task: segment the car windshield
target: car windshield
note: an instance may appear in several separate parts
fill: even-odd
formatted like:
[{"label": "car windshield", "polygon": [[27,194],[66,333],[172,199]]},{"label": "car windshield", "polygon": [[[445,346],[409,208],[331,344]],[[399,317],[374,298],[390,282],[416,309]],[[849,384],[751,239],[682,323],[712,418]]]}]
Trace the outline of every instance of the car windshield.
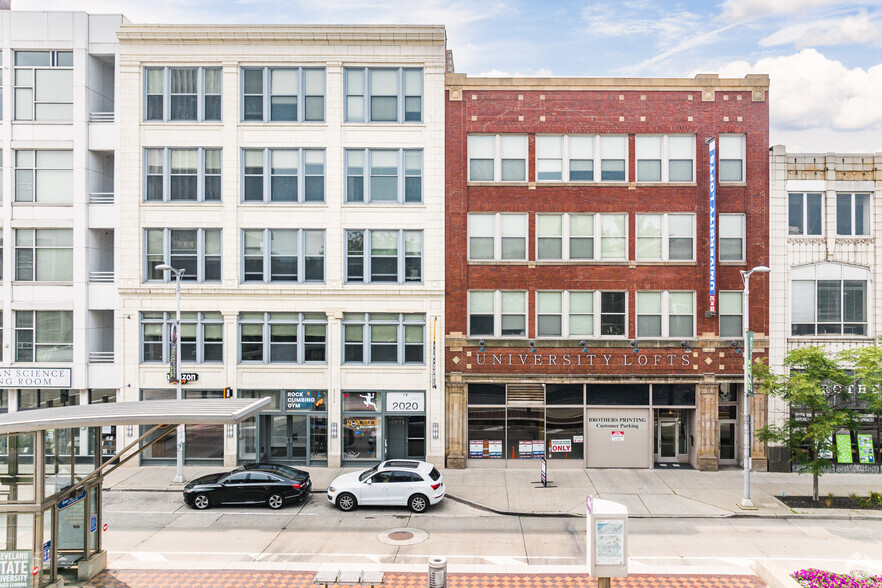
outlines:
[{"label": "car windshield", "polygon": [[378,470],[379,464],[378,465],[371,468],[365,471],[361,474],[359,476],[359,481],[363,482]]}]

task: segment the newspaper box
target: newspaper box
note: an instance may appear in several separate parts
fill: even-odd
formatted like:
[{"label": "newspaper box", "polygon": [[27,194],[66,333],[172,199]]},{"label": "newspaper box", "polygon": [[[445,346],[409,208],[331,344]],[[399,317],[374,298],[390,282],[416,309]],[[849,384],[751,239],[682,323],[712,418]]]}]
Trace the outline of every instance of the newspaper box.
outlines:
[{"label": "newspaper box", "polygon": [[590,577],[596,578],[628,577],[628,512],[624,505],[607,500],[593,498],[589,496],[586,502],[587,510],[587,557]]}]

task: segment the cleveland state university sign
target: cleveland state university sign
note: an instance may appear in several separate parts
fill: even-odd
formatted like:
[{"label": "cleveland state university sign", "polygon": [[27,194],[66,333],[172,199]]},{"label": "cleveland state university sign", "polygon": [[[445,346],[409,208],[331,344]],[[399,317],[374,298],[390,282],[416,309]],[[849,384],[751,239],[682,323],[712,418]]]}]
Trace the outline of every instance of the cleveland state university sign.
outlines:
[{"label": "cleveland state university sign", "polygon": [[692,355],[688,353],[635,353],[631,352],[610,354],[569,354],[515,353],[497,353],[477,352],[476,357],[478,366],[552,366],[643,367],[663,366],[668,367],[687,367],[692,365]]}]

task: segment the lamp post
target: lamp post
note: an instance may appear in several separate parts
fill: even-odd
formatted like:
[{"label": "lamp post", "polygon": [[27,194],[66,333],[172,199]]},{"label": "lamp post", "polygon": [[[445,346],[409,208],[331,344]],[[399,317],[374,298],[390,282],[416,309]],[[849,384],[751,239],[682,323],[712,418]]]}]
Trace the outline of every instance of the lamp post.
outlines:
[{"label": "lamp post", "polygon": [[[175,362],[176,396],[177,400],[182,400],[181,361],[181,279],[186,268],[175,268],[168,264],[160,264],[155,266],[155,270],[160,271],[170,271],[174,274],[176,281],[175,293],[176,297],[176,312],[175,331],[176,335],[175,348]],[[186,481],[183,474],[183,449],[185,441],[185,429],[184,425],[179,425],[177,429],[176,458],[176,474],[172,483],[182,483]]]},{"label": "lamp post", "polygon": [[750,277],[754,272],[761,273],[769,273],[771,268],[761,265],[747,271],[739,271],[744,285],[743,296],[743,335],[744,339],[743,392],[743,431],[744,441],[743,472],[744,482],[743,496],[740,506],[744,509],[755,509],[750,497],[750,465],[751,441],[751,429],[750,406],[748,392],[751,382],[749,382],[752,357],[752,346],[748,346],[749,316],[749,285]]}]

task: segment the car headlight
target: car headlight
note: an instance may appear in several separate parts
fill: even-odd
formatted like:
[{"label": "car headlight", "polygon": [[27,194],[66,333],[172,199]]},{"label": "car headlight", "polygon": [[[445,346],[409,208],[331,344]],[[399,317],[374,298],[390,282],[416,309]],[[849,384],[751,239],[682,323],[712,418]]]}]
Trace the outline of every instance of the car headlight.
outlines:
[{"label": "car headlight", "polygon": [[328,489],[328,492],[331,493],[335,492],[337,490],[332,486],[331,485]]}]

